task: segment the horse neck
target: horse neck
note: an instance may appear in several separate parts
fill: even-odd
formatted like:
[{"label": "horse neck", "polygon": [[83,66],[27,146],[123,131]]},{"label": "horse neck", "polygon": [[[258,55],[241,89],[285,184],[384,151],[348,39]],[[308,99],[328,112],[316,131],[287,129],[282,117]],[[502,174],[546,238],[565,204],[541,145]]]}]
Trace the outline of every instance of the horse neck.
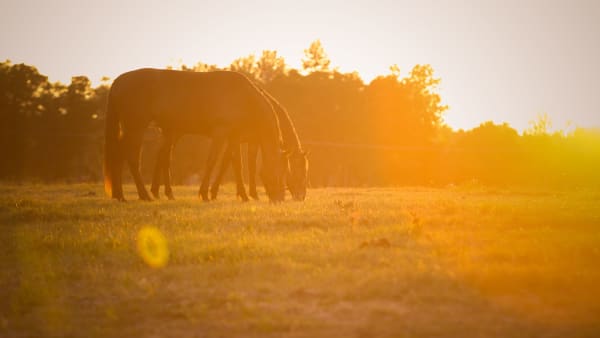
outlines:
[{"label": "horse neck", "polygon": [[257,126],[258,136],[258,140],[260,144],[262,149],[280,149],[282,145],[282,140],[281,129],[279,126],[280,122],[278,120],[277,114],[274,114],[272,109],[266,100],[262,102],[265,105],[264,108],[269,108],[263,110],[262,117]]},{"label": "horse neck", "polygon": [[299,138],[294,126],[286,110],[273,98],[269,97],[270,101],[277,116],[282,136],[283,148],[290,151],[296,150],[297,151],[301,151],[301,146]]},{"label": "horse neck", "polygon": [[282,111],[283,115],[279,117],[280,126],[284,147],[284,148],[288,150],[292,150],[301,151],[301,146],[299,138],[294,126],[286,111]]},{"label": "horse neck", "polygon": [[258,84],[254,84],[267,100],[272,109],[275,113],[282,139],[283,145],[283,149],[290,151],[301,151],[301,144],[298,135],[286,109],[268,92]]}]

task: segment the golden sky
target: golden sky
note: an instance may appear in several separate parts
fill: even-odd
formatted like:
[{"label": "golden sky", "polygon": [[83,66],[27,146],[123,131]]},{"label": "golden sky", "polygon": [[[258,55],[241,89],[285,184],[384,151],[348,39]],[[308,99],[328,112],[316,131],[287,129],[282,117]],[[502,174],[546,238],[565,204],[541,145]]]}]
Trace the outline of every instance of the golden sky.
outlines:
[{"label": "golden sky", "polygon": [[557,128],[564,128],[568,121],[580,126],[600,126],[600,1],[482,0],[361,1],[287,0],[155,1],[105,0],[101,1],[65,0],[3,0],[0,15],[0,58],[34,65],[51,79],[66,82],[74,75],[88,75],[95,83],[104,75],[113,78],[125,71],[145,66],[160,67],[178,63],[193,64],[199,61],[225,66],[235,58],[268,49],[276,49],[292,67],[299,67],[303,52],[313,40],[320,38],[334,65],[345,71],[357,70],[367,82],[378,74],[386,74],[390,65],[398,64],[404,76],[416,63],[430,63],[442,81],[440,92],[445,103],[451,106],[445,119],[453,128],[471,128],[486,120],[505,121],[522,131],[538,113],[547,112]]}]

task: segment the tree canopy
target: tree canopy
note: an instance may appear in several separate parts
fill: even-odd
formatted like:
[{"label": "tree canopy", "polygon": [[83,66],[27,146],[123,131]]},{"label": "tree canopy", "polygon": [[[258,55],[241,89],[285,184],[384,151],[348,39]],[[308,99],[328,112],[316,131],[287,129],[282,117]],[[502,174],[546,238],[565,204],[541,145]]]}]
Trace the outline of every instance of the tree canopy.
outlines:
[{"label": "tree canopy", "polygon": [[[570,134],[548,134],[551,123],[547,115],[541,115],[523,136],[506,124],[483,123],[470,131],[453,131],[443,123],[448,107],[436,89],[441,81],[430,64],[416,65],[404,76],[397,65],[390,66],[390,72],[365,83],[357,73],[344,73],[334,68],[320,41],[316,39],[305,51],[301,69],[290,68],[276,50],[264,50],[260,56],[250,55],[236,59],[226,69],[243,73],[266,89],[287,108],[305,148],[311,150],[311,165],[310,178],[313,185],[369,185],[450,183],[475,179],[493,183],[548,181],[549,177],[557,181],[600,183],[600,177],[590,174],[600,168],[600,139],[598,131],[578,129]],[[0,179],[85,180],[100,180],[105,108],[110,85],[106,79],[96,88],[86,76],[74,76],[69,84],[51,82],[33,66],[8,61],[0,62],[0,150],[4,156],[0,166]],[[203,168],[206,140],[200,137],[189,137],[182,140],[174,152],[173,178],[176,183],[186,182]],[[160,135],[157,130],[150,130],[146,145],[144,174],[149,177]],[[176,68],[186,71],[206,72],[221,69],[215,65],[199,62],[192,66],[182,65]]]}]

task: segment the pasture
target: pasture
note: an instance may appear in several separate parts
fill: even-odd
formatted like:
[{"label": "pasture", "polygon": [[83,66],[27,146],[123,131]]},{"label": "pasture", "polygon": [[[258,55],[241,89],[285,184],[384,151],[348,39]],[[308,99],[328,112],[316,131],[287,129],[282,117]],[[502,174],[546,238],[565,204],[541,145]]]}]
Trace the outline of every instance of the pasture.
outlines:
[{"label": "pasture", "polygon": [[[591,190],[548,191],[544,190],[493,189],[477,186],[461,186],[442,189],[420,188],[350,188],[310,189],[305,202],[267,203],[263,191],[261,202],[236,202],[233,184],[224,186],[217,202],[203,203],[197,198],[197,187],[175,187],[176,201],[165,201],[117,203],[105,197],[101,185],[68,185],[4,184],[0,186],[0,337],[525,337],[600,337],[600,191]],[[150,241],[139,249],[141,229],[149,229]],[[134,186],[125,186],[126,198],[136,197]]]}]

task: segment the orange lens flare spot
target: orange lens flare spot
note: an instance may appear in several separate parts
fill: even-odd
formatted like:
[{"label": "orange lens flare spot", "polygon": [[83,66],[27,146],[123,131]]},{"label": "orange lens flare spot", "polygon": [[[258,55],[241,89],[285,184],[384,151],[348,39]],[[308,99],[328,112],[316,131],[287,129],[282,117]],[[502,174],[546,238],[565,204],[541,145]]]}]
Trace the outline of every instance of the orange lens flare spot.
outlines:
[{"label": "orange lens flare spot", "polygon": [[160,268],[167,265],[169,258],[169,251],[167,242],[165,236],[156,227],[146,226],[139,231],[137,237],[137,250],[139,255],[146,264],[153,268]]}]

